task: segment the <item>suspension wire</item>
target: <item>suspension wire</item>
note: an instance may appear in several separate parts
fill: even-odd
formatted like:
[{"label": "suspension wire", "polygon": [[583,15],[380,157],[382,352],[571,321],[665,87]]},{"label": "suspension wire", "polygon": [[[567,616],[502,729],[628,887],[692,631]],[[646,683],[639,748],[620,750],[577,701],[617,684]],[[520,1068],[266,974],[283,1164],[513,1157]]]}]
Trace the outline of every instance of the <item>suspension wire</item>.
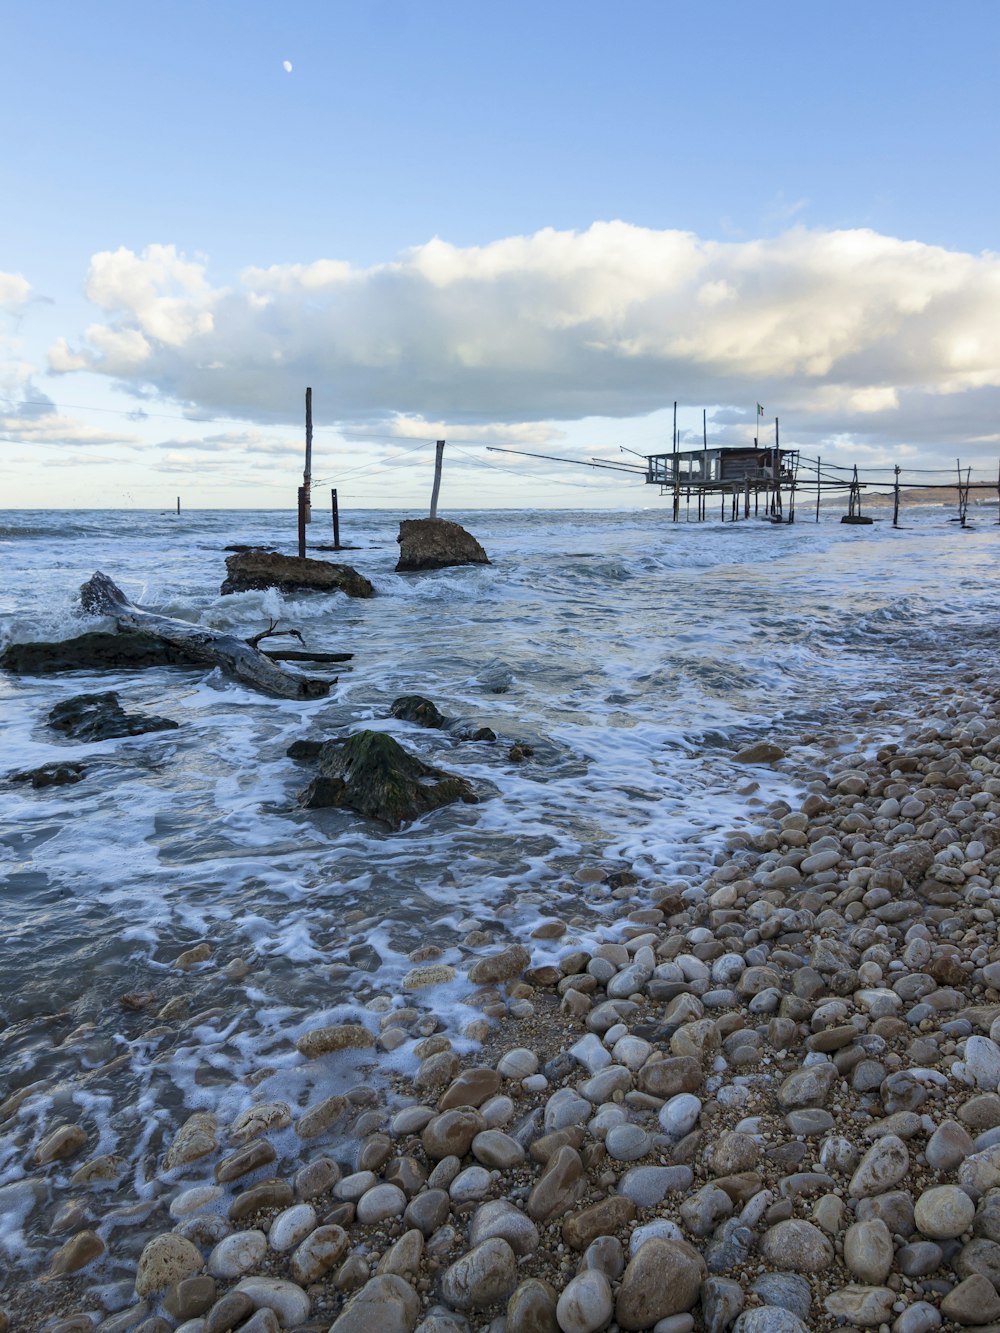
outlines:
[{"label": "suspension wire", "polygon": [[[456,445],[456,452],[468,458],[474,465],[504,472],[512,476],[537,480],[539,475],[524,469],[515,468],[510,465],[491,460],[479,459]],[[546,476],[544,484],[551,484],[576,489],[593,490],[588,483],[581,482],[573,483]]]}]

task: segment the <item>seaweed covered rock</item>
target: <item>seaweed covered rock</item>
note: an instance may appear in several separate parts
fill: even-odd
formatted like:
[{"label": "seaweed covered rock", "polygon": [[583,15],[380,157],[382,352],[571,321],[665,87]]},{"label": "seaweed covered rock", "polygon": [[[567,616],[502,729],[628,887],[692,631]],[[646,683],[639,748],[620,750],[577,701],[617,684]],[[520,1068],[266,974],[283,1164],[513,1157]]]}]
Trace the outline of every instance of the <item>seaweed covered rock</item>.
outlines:
[{"label": "seaweed covered rock", "polygon": [[371,598],[375,591],[369,580],[348,565],[282,554],[258,548],[251,548],[229,556],[226,560],[227,576],[220,589],[221,595],[274,587],[284,592],[296,592],[306,590],[329,592],[341,591],[354,598]]},{"label": "seaweed covered rock", "polygon": [[460,525],[446,520],[429,518],[402,520],[397,540],[400,546],[400,555],[395,572],[411,572],[472,564],[491,564],[480,543]]},{"label": "seaweed covered rock", "polygon": [[478,796],[466,780],[425,764],[384,733],[364,729],[343,741],[326,741],[319,751],[319,773],[299,798],[306,807],[346,807],[397,830],[422,814],[453,802],[478,803]]},{"label": "seaweed covered rock", "polygon": [[10,644],[0,654],[0,668],[12,672],[37,675],[79,670],[105,670],[171,665],[200,666],[201,662],[187,654],[180,648],[143,633],[90,632],[73,638],[56,642],[40,641]]},{"label": "seaweed covered rock", "polygon": [[47,720],[52,728],[63,733],[72,740],[88,742],[142,734],[149,732],[178,728],[179,723],[156,715],[126,714],[115,692],[74,696],[58,704],[49,712]]}]

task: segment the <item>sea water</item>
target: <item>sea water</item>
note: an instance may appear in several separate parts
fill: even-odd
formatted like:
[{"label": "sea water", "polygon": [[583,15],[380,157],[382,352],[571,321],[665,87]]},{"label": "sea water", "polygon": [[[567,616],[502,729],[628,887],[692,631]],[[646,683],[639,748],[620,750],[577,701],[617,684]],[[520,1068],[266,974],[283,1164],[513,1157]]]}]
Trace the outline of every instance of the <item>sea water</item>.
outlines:
[{"label": "sea water", "polygon": [[[638,906],[656,885],[694,894],[725,846],[773,798],[801,796],[801,776],[736,762],[741,747],[769,738],[788,750],[801,775],[859,707],[900,712],[923,685],[996,652],[998,526],[986,509],[963,531],[944,507],[910,511],[903,529],[845,527],[825,512],[821,523],[671,523],[666,507],[622,512],[491,511],[448,514],[483,542],[490,566],[396,575],[398,512],[345,513],[341,556],[375,584],[374,599],[267,591],[220,596],[226,546],[237,542],[294,551],[294,517],[280,512],[6,512],[0,515],[0,642],[67,638],[108,623],[80,615],[78,587],[100,568],[139,606],[246,637],[276,623],[300,630],[310,648],[351,653],[327,699],[305,702],[271,699],[213,670],[169,668],[0,678],[0,976],[0,1097],[39,1084],[0,1129],[0,1244],[29,1271],[58,1243],[46,1233],[78,1161],[106,1153],[121,1158],[121,1175],[107,1185],[97,1226],[116,1256],[128,1251],[132,1204],[183,1188],[162,1173],[163,1149],[193,1110],[212,1111],[224,1125],[255,1100],[283,1100],[298,1109],[369,1076],[364,1054],[304,1063],[293,1041],[320,1022],[359,1021],[374,1031],[393,1006],[417,1005],[462,1048],[472,988],[463,978],[472,942],[528,938],[542,920],[567,923],[561,937],[530,939],[536,964],[615,934],[620,901],[602,879],[617,870],[634,872]],[[294,739],[339,737],[364,727],[387,731],[425,760],[470,780],[481,803],[441,809],[394,833],[344,810],[304,810],[297,799],[312,773],[285,753]],[[179,729],[89,744],[70,743],[45,723],[52,706],[79,693],[114,690],[127,710],[169,716]],[[431,698],[446,716],[493,728],[497,742],[469,742],[392,718],[391,701],[414,692]],[[31,1158],[45,1132],[71,1121],[88,1132],[86,1154],[40,1173]],[[454,983],[403,996],[401,986],[415,950],[459,969]],[[36,790],[3,775],[67,758],[85,765],[82,782]],[[183,951],[205,940],[212,959],[186,974],[172,965]],[[171,997],[186,1000],[188,1022],[154,1018]],[[394,1068],[413,1070],[412,1040],[392,1054]],[[152,991],[148,1010],[128,1009],[121,996]],[[291,1129],[274,1141],[291,1156],[297,1149]],[[235,959],[249,967],[244,977],[223,971]],[[509,753],[516,742],[532,751],[519,762]],[[314,523],[310,544],[330,538]]]}]

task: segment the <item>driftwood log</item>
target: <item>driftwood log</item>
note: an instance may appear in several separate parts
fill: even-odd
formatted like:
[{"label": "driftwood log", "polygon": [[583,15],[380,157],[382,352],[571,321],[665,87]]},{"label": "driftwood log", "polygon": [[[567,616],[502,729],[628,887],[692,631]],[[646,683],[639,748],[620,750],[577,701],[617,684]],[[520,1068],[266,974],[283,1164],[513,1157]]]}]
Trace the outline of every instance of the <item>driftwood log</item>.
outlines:
[{"label": "driftwood log", "polygon": [[106,574],[96,572],[80,589],[81,606],[86,613],[112,617],[117,630],[124,632],[141,632],[182,650],[189,658],[219,668],[243,682],[263,692],[274,696],[297,699],[321,698],[328,694],[332,681],[286,671],[243,639],[147,611],[130,603],[121,590]]}]

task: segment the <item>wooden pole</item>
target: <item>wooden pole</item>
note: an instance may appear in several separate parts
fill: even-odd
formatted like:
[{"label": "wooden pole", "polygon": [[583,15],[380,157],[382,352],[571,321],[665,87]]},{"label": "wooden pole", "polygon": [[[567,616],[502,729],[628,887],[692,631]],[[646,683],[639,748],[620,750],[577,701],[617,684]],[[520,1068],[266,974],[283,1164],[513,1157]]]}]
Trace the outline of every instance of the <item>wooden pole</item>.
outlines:
[{"label": "wooden pole", "polygon": [[312,389],[307,387],[305,393],[305,429],[306,433],[305,450],[305,462],[303,480],[303,487],[305,494],[305,523],[311,522],[311,475],[313,427],[312,422]]},{"label": "wooden pole", "polygon": [[967,526],[968,485],[963,486],[960,460],[956,459],[958,487],[959,515],[960,524],[963,528]]},{"label": "wooden pole", "polygon": [[788,514],[787,522],[792,525],[795,521],[795,504],[798,454],[796,452],[794,456],[791,471]]},{"label": "wooden pole", "polygon": [[179,517],[181,510],[181,505],[180,496],[177,496],[176,507],[176,512]]},{"label": "wooden pole", "polygon": [[703,484],[707,484],[708,480],[708,462],[707,439],[707,410],[703,408],[703,450],[702,473],[702,480]]},{"label": "wooden pole", "polygon": [[679,464],[678,449],[677,414],[677,403],[675,399],[673,407],[673,462],[674,484],[673,511],[673,521],[677,522],[679,518],[680,498]]},{"label": "wooden pole", "polygon": [[817,475],[816,515],[815,520],[818,525],[820,518],[821,483],[821,458],[818,454],[816,467]]},{"label": "wooden pole", "polygon": [[772,509],[772,516],[780,516],[781,508],[780,475],[779,419],[775,416],[775,441],[773,459],[772,476],[774,483],[774,495]]},{"label": "wooden pole", "polygon": [[331,503],[332,519],[333,539],[335,548],[339,551],[340,547],[339,514],[338,499],[337,488],[331,489]]},{"label": "wooden pole", "polygon": [[899,479],[900,473],[900,469],[899,465],[895,465],[894,470],[895,479],[894,484],[894,498],[893,527],[898,529],[899,525],[900,491],[900,484]]},{"label": "wooden pole", "polygon": [[445,444],[445,440],[437,440],[436,445],[435,468],[429,517],[433,519],[437,518],[437,512],[443,460],[443,455]]},{"label": "wooden pole", "polygon": [[306,554],[306,490],[304,486],[299,486],[298,491],[298,552],[299,558],[305,558]]}]

